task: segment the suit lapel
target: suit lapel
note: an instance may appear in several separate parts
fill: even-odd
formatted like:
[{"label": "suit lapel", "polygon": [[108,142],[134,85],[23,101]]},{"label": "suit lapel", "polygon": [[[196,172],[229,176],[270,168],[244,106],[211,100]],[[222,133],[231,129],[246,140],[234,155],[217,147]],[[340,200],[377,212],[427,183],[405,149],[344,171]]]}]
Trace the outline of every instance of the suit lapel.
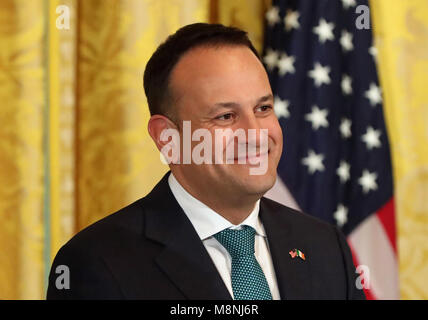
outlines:
[{"label": "suit lapel", "polygon": [[165,245],[160,254],[155,259],[156,263],[183,294],[187,299],[232,299],[212,260],[192,225],[173,195],[167,182],[170,172],[168,172],[149,194],[146,198],[145,233],[147,237]]},{"label": "suit lapel", "polygon": [[[155,259],[156,263],[183,294],[187,299],[220,299],[225,300],[232,299],[212,260],[192,225],[173,195],[168,184],[169,171],[149,194],[144,198],[145,206],[145,235],[152,240],[163,244],[164,248]],[[292,216],[295,212],[279,212],[278,207],[262,198],[260,205],[260,217],[266,231],[268,242],[280,293],[282,299],[308,299],[312,298],[310,263],[310,253],[306,245],[299,236],[299,230],[292,230]],[[293,259],[288,252],[296,247],[307,255],[305,261],[297,257]],[[287,209],[281,208],[282,211]]]},{"label": "suit lapel", "polygon": [[[260,217],[266,231],[270,251],[276,275],[281,298],[294,300],[301,299],[311,299],[312,295],[311,283],[310,260],[310,256],[306,246],[299,236],[298,231],[292,229],[290,215],[297,214],[293,212],[285,214],[268,202],[262,197],[260,205]],[[289,253],[293,248],[297,248],[306,254],[306,261],[297,257],[293,259]]]}]

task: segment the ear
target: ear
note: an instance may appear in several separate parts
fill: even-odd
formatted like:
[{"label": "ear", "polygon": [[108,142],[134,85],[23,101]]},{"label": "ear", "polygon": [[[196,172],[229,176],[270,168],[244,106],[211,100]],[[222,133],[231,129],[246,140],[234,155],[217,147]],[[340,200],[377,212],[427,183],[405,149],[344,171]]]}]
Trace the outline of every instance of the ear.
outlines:
[{"label": "ear", "polygon": [[148,130],[149,134],[155,143],[159,151],[160,150],[167,144],[172,142],[170,141],[162,141],[161,137],[164,130],[170,129],[174,129],[178,131],[177,127],[170,119],[165,116],[157,114],[151,116],[148,123]]}]

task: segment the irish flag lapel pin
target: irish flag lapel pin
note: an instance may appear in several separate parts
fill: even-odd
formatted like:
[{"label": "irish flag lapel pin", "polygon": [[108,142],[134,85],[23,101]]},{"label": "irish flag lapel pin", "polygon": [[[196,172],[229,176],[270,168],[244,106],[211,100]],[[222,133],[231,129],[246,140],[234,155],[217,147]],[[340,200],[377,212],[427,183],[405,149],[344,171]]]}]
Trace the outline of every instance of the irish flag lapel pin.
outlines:
[{"label": "irish flag lapel pin", "polygon": [[292,258],[294,259],[295,257],[299,257],[303,260],[305,260],[305,254],[301,251],[297,249],[294,249],[289,252],[289,253],[291,257]]}]

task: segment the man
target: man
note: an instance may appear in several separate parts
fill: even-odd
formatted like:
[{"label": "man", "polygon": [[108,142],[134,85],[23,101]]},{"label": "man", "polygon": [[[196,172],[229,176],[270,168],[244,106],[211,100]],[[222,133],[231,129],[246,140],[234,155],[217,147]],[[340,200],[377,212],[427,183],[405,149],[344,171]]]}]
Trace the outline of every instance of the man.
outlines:
[{"label": "man", "polygon": [[[256,51],[244,31],[223,26],[198,23],[184,27],[168,38],[156,51],[148,62],[144,76],[144,85],[151,114],[148,126],[149,133],[168,161],[171,169],[147,196],[81,231],[60,249],[51,270],[47,299],[324,299],[364,299],[364,293],[355,286],[356,275],[350,251],[342,234],[334,227],[263,197],[275,183],[277,166],[282,152],[282,133],[273,109],[273,97],[267,75]],[[193,152],[191,161],[185,161],[186,148],[195,151],[200,140],[186,141],[197,132],[202,132],[206,143],[212,138],[215,142],[204,149],[204,163],[194,161]],[[55,270],[60,265],[68,267],[70,278],[69,290],[58,286],[58,275]],[[165,132],[178,132],[178,139],[165,139]],[[254,170],[263,163],[266,169],[254,175]],[[233,155],[226,153],[229,145],[233,146]],[[187,134],[185,126],[190,124],[192,135]],[[245,132],[244,138],[229,133]],[[215,140],[216,132],[227,132]],[[250,145],[256,151],[251,154]],[[220,145],[220,154],[215,150]]]}]

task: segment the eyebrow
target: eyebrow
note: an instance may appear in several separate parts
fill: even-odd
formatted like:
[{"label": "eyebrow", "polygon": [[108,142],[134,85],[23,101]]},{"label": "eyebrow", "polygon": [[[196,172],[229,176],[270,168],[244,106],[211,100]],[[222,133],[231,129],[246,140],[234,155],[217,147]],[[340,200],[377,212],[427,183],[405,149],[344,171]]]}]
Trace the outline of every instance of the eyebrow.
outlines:
[{"label": "eyebrow", "polygon": [[[215,107],[211,110],[209,114],[213,114],[219,110],[219,109],[226,108],[231,108],[240,106],[240,104],[236,102],[219,102],[214,104]],[[257,100],[256,105],[268,101],[272,101],[274,100],[272,94],[268,94],[266,95],[261,97]]]}]

